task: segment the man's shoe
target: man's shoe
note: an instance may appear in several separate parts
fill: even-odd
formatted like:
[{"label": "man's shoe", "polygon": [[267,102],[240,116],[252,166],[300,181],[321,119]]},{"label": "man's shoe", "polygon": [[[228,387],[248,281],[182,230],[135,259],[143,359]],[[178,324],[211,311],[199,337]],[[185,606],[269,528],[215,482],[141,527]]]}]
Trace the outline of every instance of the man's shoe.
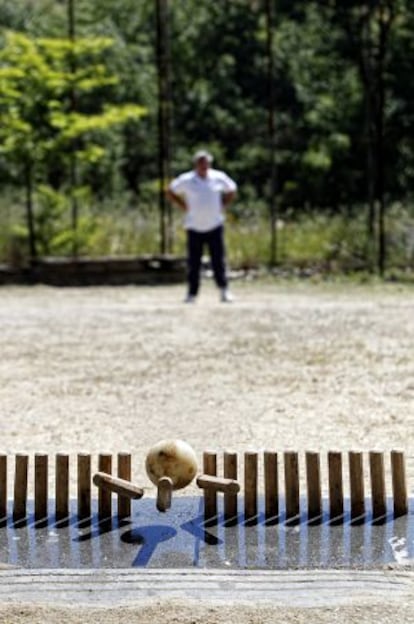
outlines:
[{"label": "man's shoe", "polygon": [[227,289],[222,289],[221,294],[221,302],[228,303],[230,303],[234,301],[234,297],[231,292]]},{"label": "man's shoe", "polygon": [[196,296],[194,295],[188,294],[184,300],[184,303],[195,303],[196,301]]}]

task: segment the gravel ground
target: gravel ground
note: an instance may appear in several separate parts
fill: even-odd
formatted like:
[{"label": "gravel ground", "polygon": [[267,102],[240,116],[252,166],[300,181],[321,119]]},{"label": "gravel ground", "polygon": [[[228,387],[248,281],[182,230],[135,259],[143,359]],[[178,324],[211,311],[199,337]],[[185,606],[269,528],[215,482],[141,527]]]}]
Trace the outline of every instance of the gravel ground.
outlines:
[{"label": "gravel ground", "polygon": [[[5,287],[0,290],[0,418],[2,434],[1,452],[75,452],[131,451],[134,479],[154,491],[143,469],[146,451],[161,438],[184,438],[200,453],[207,448],[243,451],[249,449],[298,450],[401,449],[406,452],[410,492],[414,481],[414,288],[397,284],[379,285],[284,283],[262,282],[239,282],[233,286],[237,301],[232,304],[221,304],[212,283],[205,282],[197,304],[183,305],[183,287],[135,287],[70,289]],[[287,622],[392,622],[396,613],[396,606],[319,611],[307,610],[238,610],[156,604],[135,612],[128,609],[106,611],[104,617],[97,611],[61,613],[53,609],[14,608],[0,610],[0,622],[52,621],[87,622],[225,622],[238,618],[242,622],[269,622],[279,618]],[[409,604],[398,606],[399,622],[414,621],[414,609]]]},{"label": "gravel ground", "polygon": [[236,621],[240,624],[273,624],[280,622],[287,624],[375,624],[411,624],[414,620],[414,598],[408,604],[387,604],[385,600],[379,604],[365,604],[336,608],[280,608],[267,605],[253,605],[249,606],[185,603],[181,601],[156,602],[129,608],[100,609],[35,607],[23,605],[19,607],[0,607],[0,623],[5,624],[55,624],[60,621],[69,624],[150,624],[232,624]]}]

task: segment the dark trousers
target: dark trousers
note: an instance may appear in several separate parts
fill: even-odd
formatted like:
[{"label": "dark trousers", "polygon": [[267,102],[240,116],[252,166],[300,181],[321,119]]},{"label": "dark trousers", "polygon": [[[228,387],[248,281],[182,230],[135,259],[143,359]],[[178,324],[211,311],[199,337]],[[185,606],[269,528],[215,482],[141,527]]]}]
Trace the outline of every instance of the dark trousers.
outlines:
[{"label": "dark trousers", "polygon": [[208,246],[215,282],[219,288],[226,288],[227,286],[225,259],[224,232],[223,225],[208,232],[199,232],[192,230],[187,230],[188,277],[189,291],[189,295],[197,295],[199,289],[200,277],[201,261],[204,245]]}]

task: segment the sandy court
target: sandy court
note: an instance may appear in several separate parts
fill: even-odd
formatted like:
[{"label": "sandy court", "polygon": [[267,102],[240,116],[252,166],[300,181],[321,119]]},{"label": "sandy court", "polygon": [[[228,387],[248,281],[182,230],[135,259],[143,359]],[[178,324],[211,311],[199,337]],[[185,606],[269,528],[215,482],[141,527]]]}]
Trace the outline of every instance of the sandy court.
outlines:
[{"label": "sandy court", "polygon": [[234,287],[238,302],[222,305],[212,284],[206,282],[196,305],[182,304],[183,288],[179,286],[146,288],[141,287],[61,289],[43,287],[25,288],[3,288],[0,292],[0,398],[2,430],[2,452],[75,452],[130,451],[133,455],[135,476],[146,481],[143,459],[148,448],[161,438],[180,437],[192,444],[200,456],[205,448],[237,450],[270,448],[275,450],[380,449],[402,448],[407,452],[409,476],[413,478],[414,384],[414,290],[396,285],[374,286],[259,283],[237,283]]},{"label": "sandy court", "polygon": [[[409,488],[412,496],[414,485],[414,288],[398,285],[313,284],[263,281],[234,283],[235,304],[221,304],[212,283],[204,282],[199,300],[195,305],[183,305],[183,286],[66,289],[5,287],[0,290],[0,412],[2,439],[0,453],[71,452],[130,451],[133,455],[133,477],[155,493],[143,470],[146,450],[160,438],[184,437],[200,455],[204,449],[244,451],[248,449],[297,450],[402,449],[406,451]],[[130,609],[97,614],[65,613],[65,621],[220,622],[234,620],[231,610],[191,609],[181,604],[167,611],[165,605],[151,605],[137,620]],[[330,612],[315,611],[313,619],[304,612],[271,609],[260,614],[247,610],[237,616],[240,622],[269,622],[282,617],[285,622],[333,622]],[[63,614],[37,608],[19,609],[0,609],[0,622],[57,621]],[[335,621],[371,622],[368,610],[355,608],[333,614]],[[394,622],[395,607],[378,609],[376,622]],[[401,605],[400,622],[412,621],[412,605]]]}]

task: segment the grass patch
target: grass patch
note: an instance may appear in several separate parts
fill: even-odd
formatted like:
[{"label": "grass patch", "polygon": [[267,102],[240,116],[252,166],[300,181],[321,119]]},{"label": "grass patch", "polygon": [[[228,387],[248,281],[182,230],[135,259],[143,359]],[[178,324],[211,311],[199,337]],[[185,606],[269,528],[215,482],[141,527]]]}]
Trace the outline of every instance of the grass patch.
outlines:
[{"label": "grass patch", "polygon": [[[338,213],[334,215],[315,212],[279,220],[276,233],[276,248],[278,264],[285,267],[309,267],[321,272],[340,273],[358,273],[362,279],[375,267],[377,252],[376,243],[368,236],[366,222],[366,209],[352,214]],[[132,205],[129,198],[120,198],[115,202],[97,205],[90,201],[80,204],[77,237],[79,254],[93,257],[104,256],[152,255],[160,253],[160,221],[157,208],[147,205]],[[229,265],[235,269],[251,269],[268,265],[271,255],[271,237],[269,223],[262,205],[255,213],[250,206],[239,206],[227,216],[226,237]],[[70,209],[68,199],[45,193],[38,196],[35,213],[40,255],[69,256],[73,247],[73,233],[70,226]],[[386,225],[387,239],[387,266],[389,278],[410,280],[414,267],[414,206],[394,204],[388,208]],[[22,195],[14,191],[0,197],[0,262],[15,265],[25,263],[28,258],[28,239]],[[174,210],[172,233],[174,255],[183,256],[186,252],[185,232],[182,227],[182,215]]]}]

